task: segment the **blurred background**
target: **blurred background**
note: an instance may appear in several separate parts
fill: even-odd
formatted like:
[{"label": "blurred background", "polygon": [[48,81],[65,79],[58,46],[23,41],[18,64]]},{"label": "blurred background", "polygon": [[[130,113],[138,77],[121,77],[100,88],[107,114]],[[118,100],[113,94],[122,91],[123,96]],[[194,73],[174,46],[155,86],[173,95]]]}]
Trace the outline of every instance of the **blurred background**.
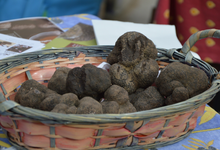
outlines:
[{"label": "blurred background", "polygon": [[103,19],[116,20],[133,22],[138,23],[153,23],[153,20],[155,12],[158,2],[158,0],[114,0],[104,0],[102,3],[101,8],[99,13],[99,17]]},{"label": "blurred background", "polygon": [[134,22],[139,23],[148,23],[152,22],[152,18],[158,2],[158,0],[100,0],[44,0],[18,0],[20,1],[12,0],[0,0],[0,21],[8,20],[12,19],[28,17],[41,16],[54,17],[66,15],[72,15],[82,13],[86,13],[98,16],[102,19],[106,19],[126,21]]}]

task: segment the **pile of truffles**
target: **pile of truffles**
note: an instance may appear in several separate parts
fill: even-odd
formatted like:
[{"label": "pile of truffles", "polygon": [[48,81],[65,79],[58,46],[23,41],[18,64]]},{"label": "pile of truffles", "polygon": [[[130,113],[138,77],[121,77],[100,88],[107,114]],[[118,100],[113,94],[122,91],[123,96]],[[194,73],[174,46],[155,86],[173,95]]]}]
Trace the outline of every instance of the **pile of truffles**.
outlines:
[{"label": "pile of truffles", "polygon": [[15,101],[23,106],[57,113],[70,114],[113,114],[132,113],[132,112],[148,110],[180,102],[190,98],[205,91],[209,86],[208,78],[205,72],[197,68],[193,67],[177,62],[171,63],[161,70],[162,71],[158,77],[159,67],[155,59],[157,58],[157,50],[153,42],[141,33],[135,32],[128,32],[118,38],[114,48],[107,58],[107,61],[110,65],[109,72],[103,69],[97,67],[90,64],[86,64],[81,67],[77,67],[72,69],[66,67],[62,67],[56,70],[48,83],[48,87],[45,86],[32,79],[26,81],[22,84],[15,97]]}]

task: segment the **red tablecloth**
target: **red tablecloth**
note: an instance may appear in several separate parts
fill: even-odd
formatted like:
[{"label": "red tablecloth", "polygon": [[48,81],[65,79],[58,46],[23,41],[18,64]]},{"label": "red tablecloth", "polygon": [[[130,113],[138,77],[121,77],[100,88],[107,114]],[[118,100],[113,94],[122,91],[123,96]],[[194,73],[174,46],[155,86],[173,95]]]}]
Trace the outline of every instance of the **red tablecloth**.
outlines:
[{"label": "red tablecloth", "polygon": [[[176,26],[177,36],[181,43],[182,44],[194,33],[201,30],[209,29],[213,28],[220,29],[220,0],[159,0],[158,5],[155,16],[155,23],[160,24],[172,24]],[[220,39],[208,38],[196,42],[196,44],[190,50],[199,54],[202,60],[204,60],[210,63],[220,63],[220,57],[219,59],[220,51]]]}]

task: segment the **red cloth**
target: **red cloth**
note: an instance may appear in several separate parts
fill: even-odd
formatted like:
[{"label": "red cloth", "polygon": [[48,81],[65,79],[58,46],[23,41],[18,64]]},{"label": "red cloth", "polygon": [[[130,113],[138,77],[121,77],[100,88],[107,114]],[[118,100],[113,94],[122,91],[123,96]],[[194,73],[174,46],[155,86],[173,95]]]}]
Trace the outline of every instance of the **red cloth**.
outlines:
[{"label": "red cloth", "polygon": [[[220,0],[159,0],[154,20],[156,24],[170,24],[175,25],[176,29],[177,36],[182,45],[185,43],[185,42],[192,34],[202,30],[209,29],[220,29]],[[197,41],[196,44],[190,50],[199,54],[202,60],[206,61],[210,63],[220,63],[220,39],[212,38],[207,38]]]}]

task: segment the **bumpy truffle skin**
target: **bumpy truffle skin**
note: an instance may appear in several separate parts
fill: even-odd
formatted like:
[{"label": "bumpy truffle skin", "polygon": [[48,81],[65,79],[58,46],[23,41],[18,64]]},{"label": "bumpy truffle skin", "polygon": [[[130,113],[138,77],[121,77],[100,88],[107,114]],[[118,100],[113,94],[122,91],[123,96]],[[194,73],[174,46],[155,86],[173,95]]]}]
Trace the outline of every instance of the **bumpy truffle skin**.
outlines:
[{"label": "bumpy truffle skin", "polygon": [[48,88],[52,90],[57,92],[57,93],[62,95],[66,93],[67,93],[66,88],[66,80],[68,72],[72,69],[66,67],[62,67],[56,70],[51,78],[48,83]]},{"label": "bumpy truffle skin", "polygon": [[159,67],[156,61],[152,59],[143,59],[134,67],[133,71],[136,78],[138,82],[139,88],[146,88],[153,84],[155,81],[157,77],[159,69]]},{"label": "bumpy truffle skin", "polygon": [[77,112],[77,107],[76,106],[72,106],[70,107],[66,110],[66,114],[76,114]]},{"label": "bumpy truffle skin", "polygon": [[87,65],[83,65],[81,68],[77,67],[69,71],[67,78],[66,87],[68,92],[70,92],[76,94],[80,99],[86,96],[90,96],[97,100],[104,96],[102,96],[107,88],[111,86],[111,81],[109,73],[107,71],[100,68],[98,68],[90,64],[85,64]]},{"label": "bumpy truffle skin", "polygon": [[138,87],[138,82],[133,74],[134,73],[130,70],[133,68],[127,68],[124,66],[120,64],[116,63],[112,65],[109,70],[109,73],[111,77],[111,80],[112,84],[118,85],[122,87],[127,91],[130,93],[136,92],[135,91]]},{"label": "bumpy truffle skin", "polygon": [[115,84],[120,86],[124,88],[128,91],[129,94],[133,93],[139,88],[146,88],[153,84],[158,74],[159,67],[156,61],[152,59],[142,59],[141,61],[134,66],[132,67],[126,67],[121,64],[117,63],[114,64],[110,67],[109,72],[109,73],[111,77],[112,84]]},{"label": "bumpy truffle skin", "polygon": [[119,109],[119,114],[126,113],[132,113],[137,111],[135,107],[128,101],[124,104],[119,106],[121,107]]},{"label": "bumpy truffle skin", "polygon": [[79,100],[77,96],[78,95],[76,95],[72,93],[67,93],[63,95],[62,95],[60,99],[60,103],[66,104],[66,105],[70,107],[73,106],[78,106],[79,104]]},{"label": "bumpy truffle skin", "polygon": [[129,102],[129,99],[128,92],[123,88],[117,85],[113,85],[109,87],[104,94],[104,97],[106,101],[114,101],[118,103],[120,105],[121,105],[127,102],[128,100]]},{"label": "bumpy truffle skin", "polygon": [[118,40],[117,40],[114,48],[107,58],[107,62],[112,65],[113,64],[118,62],[124,65],[125,66],[130,66],[134,64],[140,60],[141,59],[145,58],[149,58],[156,59],[157,55],[157,50],[153,42],[145,36],[142,34],[138,32],[126,32],[126,33],[119,37]]},{"label": "bumpy truffle skin", "polygon": [[105,101],[100,104],[102,104],[103,114],[118,114],[119,112],[119,104],[117,102],[113,101]]},{"label": "bumpy truffle skin", "polygon": [[145,90],[144,88],[140,88],[136,90],[135,93],[133,93],[129,95],[129,99],[130,103],[134,104],[138,98],[137,95]]},{"label": "bumpy truffle skin", "polygon": [[[112,85],[111,87],[107,89],[104,95],[105,101],[102,103],[103,107],[103,112],[106,113],[127,113],[136,112],[136,110],[133,105],[129,102],[129,96],[127,91],[123,88],[117,85]],[[118,104],[116,104],[112,102],[116,102]],[[119,108],[118,106],[119,104]]]},{"label": "bumpy truffle skin", "polygon": [[58,104],[53,108],[54,109],[50,111],[53,112],[66,114],[66,111],[69,107],[65,104]]},{"label": "bumpy truffle skin", "polygon": [[159,89],[159,91],[162,95],[167,97],[166,103],[167,105],[183,101],[189,98],[199,94],[203,92],[208,89],[209,83],[208,78],[205,72],[197,68],[186,65],[179,62],[173,62],[165,67],[161,72],[159,76],[156,81],[156,85]]},{"label": "bumpy truffle skin", "polygon": [[41,102],[44,98],[44,93],[43,93],[37,89],[32,87],[31,87],[29,91],[23,90],[25,89],[20,89],[15,97],[15,101],[19,103],[23,106],[34,108],[37,108]]},{"label": "bumpy truffle skin", "polygon": [[164,105],[164,99],[163,97],[159,92],[156,87],[152,86],[149,87],[142,92],[138,93],[136,97],[137,98],[135,102],[134,101],[134,106],[137,110],[138,111],[149,110],[155,108],[160,107]]},{"label": "bumpy truffle skin", "polygon": [[81,99],[80,102],[80,103],[77,109],[77,114],[101,114],[103,113],[102,109],[102,105],[97,101],[91,97],[85,97]]},{"label": "bumpy truffle skin", "polygon": [[49,96],[44,99],[40,104],[40,109],[45,111],[49,111],[53,110],[56,105],[60,103],[60,101],[61,95],[57,94],[55,94],[50,96]]},{"label": "bumpy truffle skin", "polygon": [[35,80],[31,79],[26,81],[22,84],[15,97],[15,101],[19,103],[23,106],[34,108],[39,108],[40,103],[48,96],[46,95],[54,94],[56,93],[50,90],[45,86],[39,83]]}]

